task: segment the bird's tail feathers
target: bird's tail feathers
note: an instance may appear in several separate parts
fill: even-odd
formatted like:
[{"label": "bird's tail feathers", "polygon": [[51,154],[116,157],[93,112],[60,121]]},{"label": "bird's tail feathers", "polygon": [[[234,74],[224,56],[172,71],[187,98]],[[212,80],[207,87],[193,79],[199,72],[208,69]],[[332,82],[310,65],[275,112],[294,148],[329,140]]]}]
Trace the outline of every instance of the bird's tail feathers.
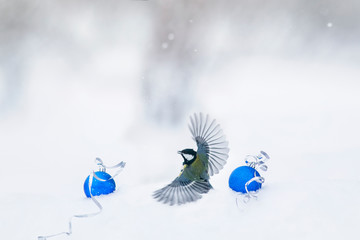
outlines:
[{"label": "bird's tail feathers", "polygon": [[190,183],[175,181],[168,185],[154,192],[153,196],[156,200],[165,204],[173,205],[177,204],[178,205],[184,204],[188,202],[193,202],[198,200],[202,198],[202,194],[208,193],[212,187],[208,180],[204,181],[193,181]]}]

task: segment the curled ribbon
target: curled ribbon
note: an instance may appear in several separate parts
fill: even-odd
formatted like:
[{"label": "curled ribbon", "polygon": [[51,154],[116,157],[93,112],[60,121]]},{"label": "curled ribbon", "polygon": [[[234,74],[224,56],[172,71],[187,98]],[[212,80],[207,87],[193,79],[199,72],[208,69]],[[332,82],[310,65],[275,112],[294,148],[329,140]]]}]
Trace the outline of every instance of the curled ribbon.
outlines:
[{"label": "curled ribbon", "polygon": [[93,179],[94,178],[95,178],[100,181],[104,182],[114,178],[115,177],[122,171],[126,164],[125,162],[121,162],[115,165],[110,167],[104,165],[102,160],[100,158],[96,158],[95,163],[99,166],[99,170],[102,171],[106,171],[107,168],[112,169],[117,168],[121,168],[110,178],[105,180],[98,177],[94,171],[91,172],[89,178],[89,184],[88,184],[90,196],[91,196],[91,199],[98,208],[99,210],[96,212],[91,213],[74,215],[70,217],[68,224],[68,231],[61,232],[56,234],[45,236],[38,236],[38,240],[46,240],[49,238],[65,234],[65,235],[69,235],[68,236],[72,234],[72,219],[75,218],[85,218],[95,216],[101,213],[103,208],[102,206],[96,198],[92,195],[91,190]]},{"label": "curled ribbon", "polygon": [[[247,155],[245,158],[245,162],[248,166],[253,168],[257,171],[259,169],[263,171],[267,171],[268,169],[267,165],[265,165],[265,162],[270,159],[269,155],[265,152],[260,150],[260,154],[255,156],[253,155]],[[256,171],[254,171],[254,177],[245,183],[245,187],[246,193],[243,199],[243,202],[246,203],[252,198],[257,198],[257,193],[258,195],[259,190],[251,192],[248,190],[248,186],[253,182],[257,182],[261,184],[265,182],[265,178],[256,175]],[[238,198],[236,198],[236,203],[238,207]]]},{"label": "curled ribbon", "polygon": [[120,168],[112,177],[106,180],[101,179],[96,175],[94,171],[92,172],[95,178],[100,181],[107,181],[113,179],[122,171],[126,164],[124,161],[123,163],[123,161],[113,166],[105,166],[100,158],[96,158],[95,161],[98,166],[100,171],[106,171],[106,169],[111,169]]}]

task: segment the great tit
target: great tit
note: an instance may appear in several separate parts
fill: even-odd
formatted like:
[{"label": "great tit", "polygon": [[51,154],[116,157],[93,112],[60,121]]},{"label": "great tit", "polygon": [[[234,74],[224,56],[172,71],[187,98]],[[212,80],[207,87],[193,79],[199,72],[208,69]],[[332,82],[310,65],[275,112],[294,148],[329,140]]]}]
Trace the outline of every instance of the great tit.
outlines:
[{"label": "great tit", "polygon": [[209,177],[218,173],[226,163],[229,151],[228,144],[220,126],[215,120],[210,120],[209,116],[204,117],[202,113],[198,114],[194,114],[194,118],[190,116],[190,123],[188,126],[193,138],[197,145],[197,151],[190,149],[185,149],[177,152],[183,157],[183,168],[178,176],[168,185],[154,192],[153,197],[162,203],[172,205],[177,204],[179,205],[195,201],[201,198],[203,194],[208,193],[212,187],[209,181]]}]

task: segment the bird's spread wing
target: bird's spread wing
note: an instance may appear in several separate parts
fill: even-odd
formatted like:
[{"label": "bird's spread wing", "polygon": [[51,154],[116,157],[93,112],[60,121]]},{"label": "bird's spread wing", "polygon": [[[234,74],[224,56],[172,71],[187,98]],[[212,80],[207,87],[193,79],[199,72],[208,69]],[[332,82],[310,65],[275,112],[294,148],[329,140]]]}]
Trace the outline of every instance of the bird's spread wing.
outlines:
[{"label": "bird's spread wing", "polygon": [[172,205],[176,204],[180,205],[188,202],[192,202],[197,200],[201,198],[201,194],[207,193],[212,187],[208,181],[193,181],[189,180],[181,175],[176,178],[173,182],[162,188],[154,192],[153,197],[159,201],[164,203]]},{"label": "bird's spread wing", "polygon": [[208,166],[208,172],[210,176],[219,173],[219,169],[220,171],[226,163],[228,156],[229,148],[225,136],[222,131],[219,124],[216,123],[216,120],[210,120],[208,115],[204,116],[202,113],[198,114],[194,113],[194,117],[190,117],[190,123],[189,128],[191,132],[193,138],[196,142],[198,147],[197,153],[202,161]]}]

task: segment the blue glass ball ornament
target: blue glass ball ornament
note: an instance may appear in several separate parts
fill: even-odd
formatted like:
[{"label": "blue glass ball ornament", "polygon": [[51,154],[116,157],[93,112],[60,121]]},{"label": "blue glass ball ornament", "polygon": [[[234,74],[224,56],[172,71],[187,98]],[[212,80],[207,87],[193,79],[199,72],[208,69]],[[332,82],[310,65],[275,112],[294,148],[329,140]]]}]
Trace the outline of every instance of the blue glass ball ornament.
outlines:
[{"label": "blue glass ball ornament", "polygon": [[[94,196],[98,196],[103,194],[107,194],[111,193],[115,191],[116,185],[114,179],[110,179],[111,175],[103,171],[99,171],[95,172],[96,176],[101,179],[107,181],[101,181],[93,177],[91,189],[91,194]],[[84,190],[85,194],[89,199],[91,196],[89,190],[89,177],[91,176],[88,176],[85,181],[84,184]]]},{"label": "blue glass ball ornament", "polygon": [[[260,176],[259,172],[255,169],[251,167],[247,166],[242,166],[237,168],[231,173],[231,174],[229,178],[229,187],[236,192],[247,193],[245,188],[245,184],[256,175],[256,176],[260,177]],[[255,181],[252,182],[252,183],[248,185],[248,191],[255,191],[261,188],[262,184]]]}]

